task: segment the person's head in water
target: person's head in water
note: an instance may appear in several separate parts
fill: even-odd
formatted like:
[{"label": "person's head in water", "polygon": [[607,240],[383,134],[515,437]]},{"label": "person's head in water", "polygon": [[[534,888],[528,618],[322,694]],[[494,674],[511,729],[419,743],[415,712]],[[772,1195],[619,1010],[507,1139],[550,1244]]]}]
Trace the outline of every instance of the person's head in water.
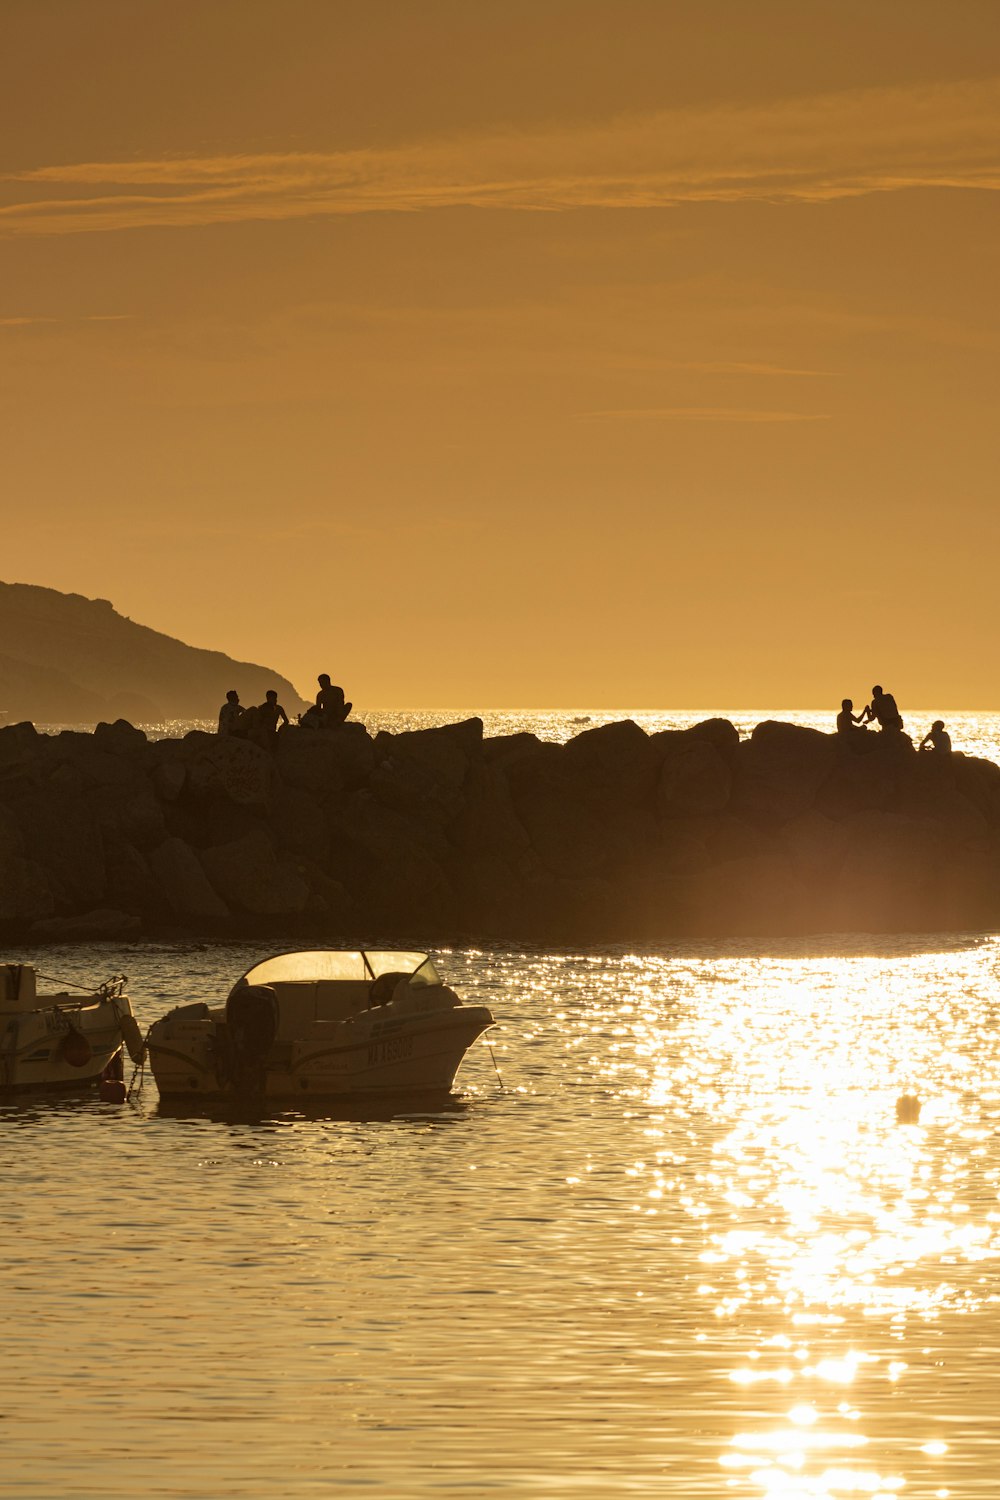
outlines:
[{"label": "person's head in water", "polygon": [[234,704],[239,702],[239,696],[237,690],[228,690],[226,696],[227,702]]}]

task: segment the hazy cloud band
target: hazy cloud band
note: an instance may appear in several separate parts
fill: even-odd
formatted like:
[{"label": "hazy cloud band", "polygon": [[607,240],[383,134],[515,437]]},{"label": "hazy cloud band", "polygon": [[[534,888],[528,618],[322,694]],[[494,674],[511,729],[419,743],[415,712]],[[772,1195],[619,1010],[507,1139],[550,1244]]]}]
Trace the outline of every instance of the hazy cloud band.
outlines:
[{"label": "hazy cloud band", "polygon": [[0,232],[9,236],[302,218],[320,215],[418,211],[455,206],[537,211],[662,207],[694,202],[819,201],[916,187],[1000,189],[1000,80],[933,87],[866,90],[761,106],[668,111],[569,129],[490,135],[366,150],[52,165],[6,176],[0,197]]}]

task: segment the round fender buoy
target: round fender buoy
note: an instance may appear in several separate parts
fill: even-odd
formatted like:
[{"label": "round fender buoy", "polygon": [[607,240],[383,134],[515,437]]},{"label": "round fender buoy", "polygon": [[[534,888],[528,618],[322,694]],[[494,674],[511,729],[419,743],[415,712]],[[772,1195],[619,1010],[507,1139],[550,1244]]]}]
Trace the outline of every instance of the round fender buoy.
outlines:
[{"label": "round fender buoy", "polygon": [[99,1096],[102,1102],[117,1104],[125,1103],[127,1098],[127,1090],[124,1081],[113,1079],[101,1079],[99,1086]]},{"label": "round fender buoy", "polygon": [[87,1065],[92,1057],[92,1049],[86,1037],[72,1025],[66,1036],[62,1039],[59,1050],[63,1060],[72,1067],[81,1068]]},{"label": "round fender buoy", "polygon": [[120,1031],[132,1062],[138,1065],[141,1061],[144,1050],[144,1041],[141,1029],[133,1015],[122,1015],[120,1019]]}]

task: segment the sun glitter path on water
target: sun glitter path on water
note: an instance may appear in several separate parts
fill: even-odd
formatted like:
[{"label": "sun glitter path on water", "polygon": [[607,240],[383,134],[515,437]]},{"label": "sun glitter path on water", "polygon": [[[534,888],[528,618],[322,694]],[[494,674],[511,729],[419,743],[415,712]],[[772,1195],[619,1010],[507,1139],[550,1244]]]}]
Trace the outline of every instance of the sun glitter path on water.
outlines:
[{"label": "sun glitter path on water", "polygon": [[[753,1331],[745,1357],[728,1370],[730,1385],[745,1392],[754,1421],[738,1425],[719,1456],[731,1492],[790,1500],[835,1500],[839,1496],[912,1493],[943,1498],[950,1447],[937,1430],[903,1447],[888,1426],[865,1422],[866,1395],[877,1381],[903,1391],[909,1379],[933,1377],[933,1345],[923,1346],[919,1364],[894,1353],[918,1326],[928,1339],[937,1326],[994,1301],[984,1264],[1000,1256],[996,1191],[999,1174],[986,1152],[991,1130],[968,1119],[960,1093],[976,1087],[965,1056],[961,1016],[949,1017],[933,1041],[907,1017],[907,963],[887,971],[877,958],[861,954],[813,960],[811,988],[782,984],[780,960],[761,966],[761,987],[746,987],[746,960],[739,960],[743,988],[726,1004],[727,963],[684,962],[693,1007],[688,1014],[657,1010],[653,976],[634,987],[631,1020],[635,1055],[646,1063],[649,1104],[668,1112],[681,1094],[721,1124],[708,1169],[691,1180],[675,1148],[650,1151],[626,1170],[644,1185],[647,1205],[673,1191],[702,1229],[705,1313],[732,1338]],[[920,1085],[927,1098],[919,1127],[898,1124],[893,1101],[913,1081],[940,1076],[943,1065],[953,1087]],[[963,964],[962,954],[941,954],[942,968]],[[970,1294],[967,1273],[979,1261],[984,1265]],[[714,1030],[695,1034],[707,1014],[714,1016]],[[948,1270],[961,1264],[963,1292]]]}]

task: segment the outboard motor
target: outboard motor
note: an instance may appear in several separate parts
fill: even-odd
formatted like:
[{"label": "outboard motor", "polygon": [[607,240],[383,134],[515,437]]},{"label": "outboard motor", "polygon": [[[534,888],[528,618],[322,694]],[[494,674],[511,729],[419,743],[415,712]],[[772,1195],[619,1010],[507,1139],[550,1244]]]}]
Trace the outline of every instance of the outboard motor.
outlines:
[{"label": "outboard motor", "polygon": [[272,986],[237,985],[226,1001],[227,1070],[234,1088],[242,1094],[260,1094],[264,1089],[267,1055],[275,1039],[278,1025],[278,1007],[276,994]]}]

